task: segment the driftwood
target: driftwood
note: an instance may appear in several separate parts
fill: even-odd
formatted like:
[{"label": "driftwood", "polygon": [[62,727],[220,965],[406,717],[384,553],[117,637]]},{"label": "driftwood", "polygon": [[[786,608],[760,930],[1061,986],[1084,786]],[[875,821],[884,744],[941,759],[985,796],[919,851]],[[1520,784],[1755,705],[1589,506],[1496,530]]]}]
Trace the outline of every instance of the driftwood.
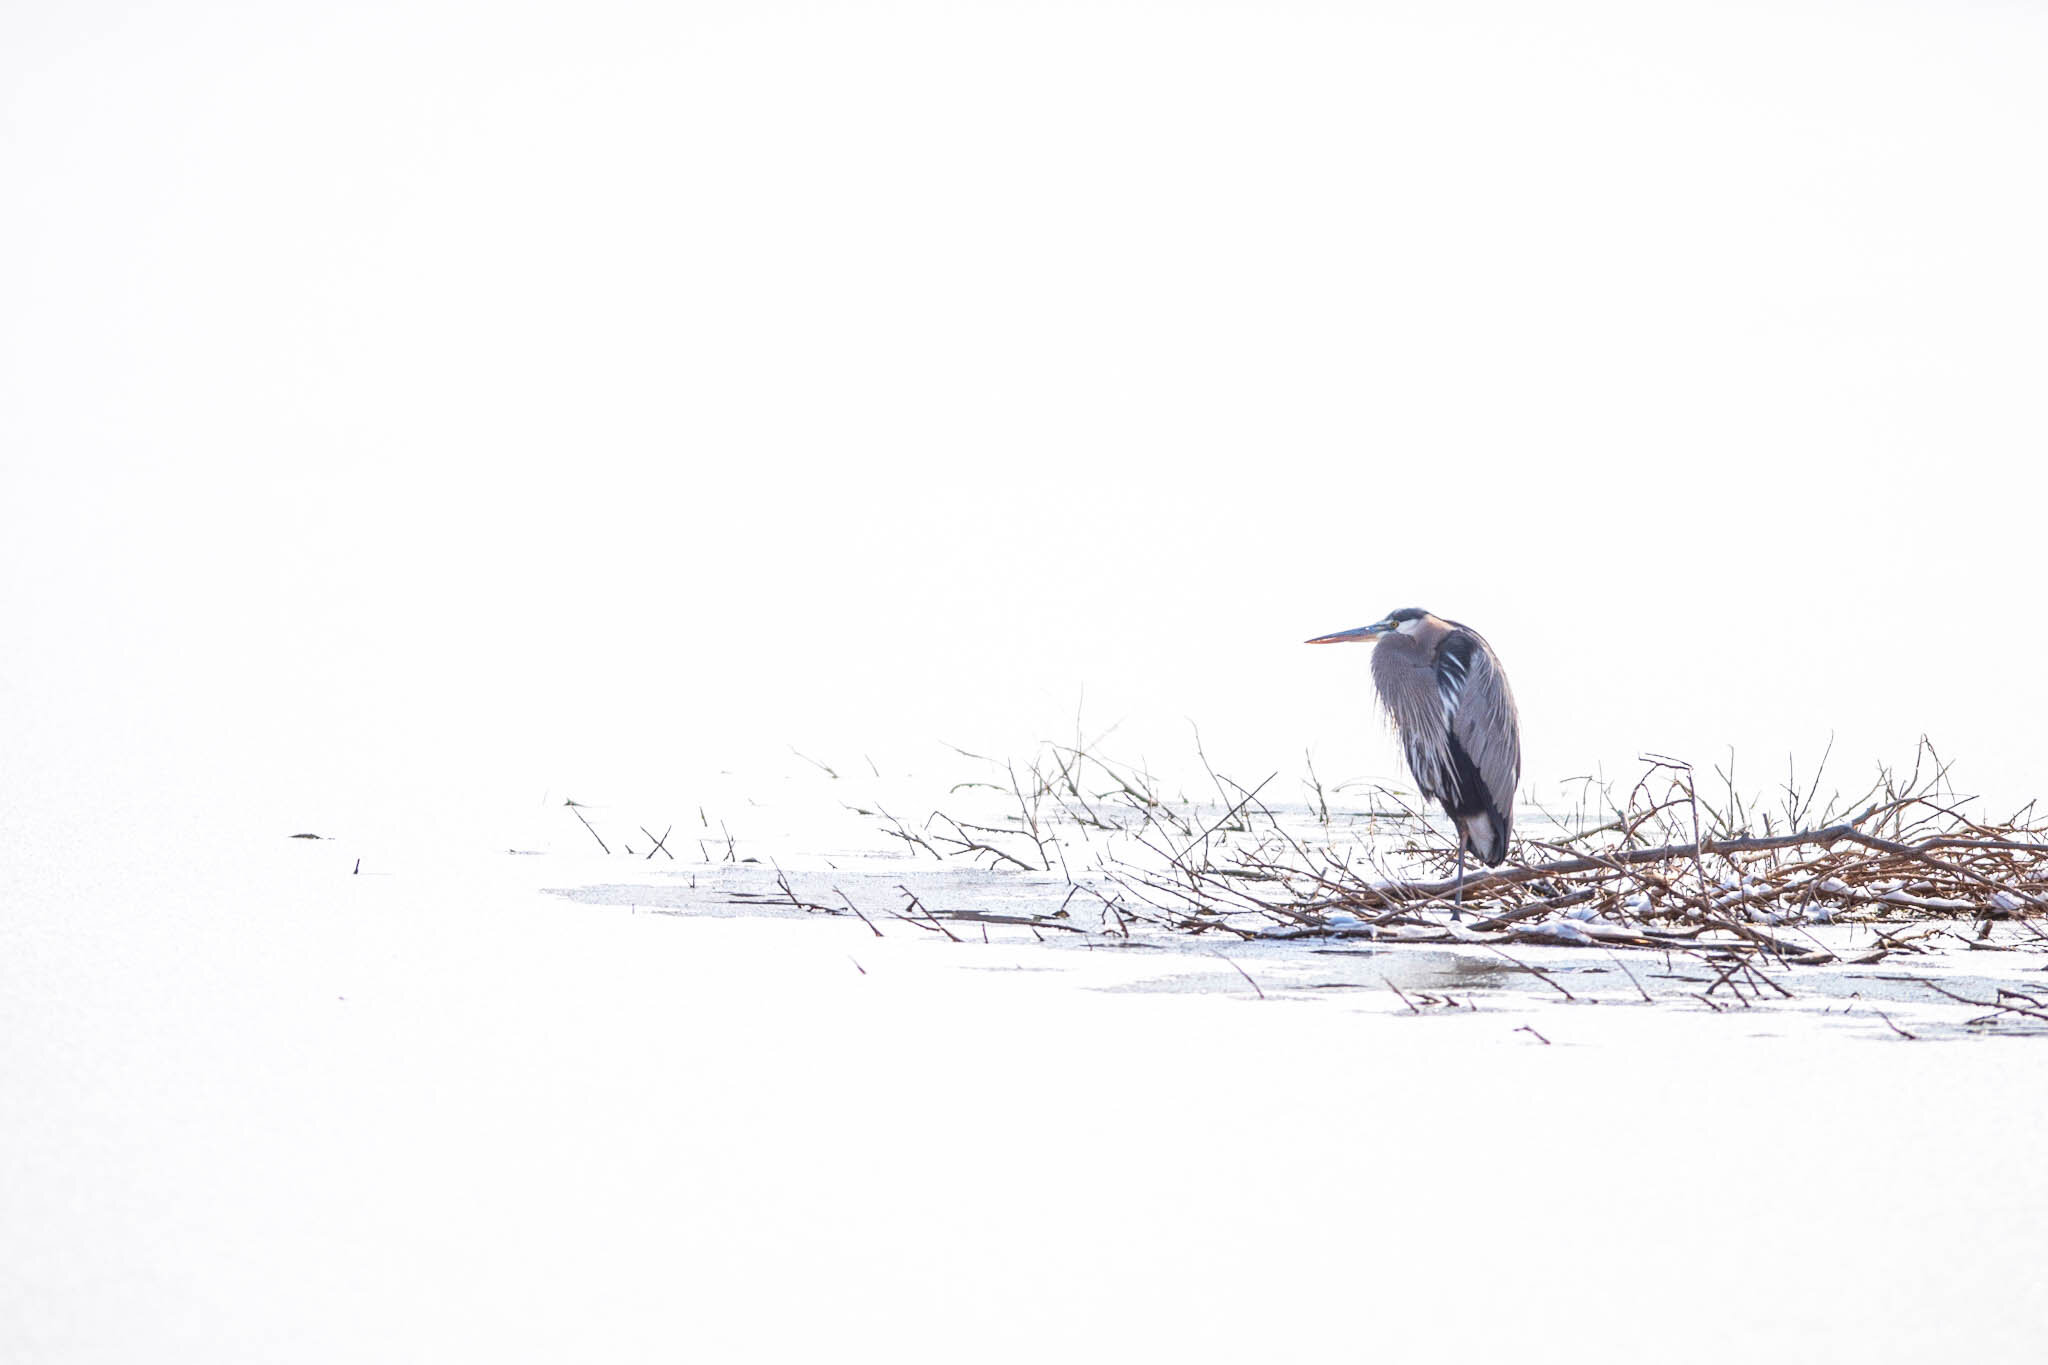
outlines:
[{"label": "driftwood", "polygon": [[[994,780],[956,784],[979,807],[905,822],[878,805],[863,810],[909,855],[1023,876],[1064,878],[1068,890],[1055,909],[1010,911],[937,903],[899,883],[903,904],[861,907],[834,887],[835,905],[803,898],[778,871],[775,894],[734,889],[732,900],[858,918],[879,937],[891,921],[958,941],[957,926],[1132,939],[1143,933],[1474,948],[1551,945],[1685,955],[1714,975],[1700,998],[1713,1008],[1783,990],[1762,969],[1843,960],[1864,964],[1931,949],[1935,937],[1977,950],[2048,949],[2048,826],[2028,807],[2004,820],[1977,820],[1947,782],[1948,769],[1924,743],[1910,775],[1886,774],[1848,806],[1815,805],[1820,781],[1784,784],[1782,814],[1736,794],[1731,777],[1718,803],[1699,793],[1689,766],[1652,755],[1647,773],[1620,799],[1592,785],[1571,815],[1524,809],[1505,865],[1457,876],[1442,822],[1394,788],[1365,788],[1365,800],[1335,801],[1310,771],[1302,802],[1281,805],[1267,795],[1278,775],[1245,786],[1207,769],[1215,800],[1168,796],[1144,767],[1114,763],[1076,746],[1046,745],[1028,765],[985,759]],[[1968,999],[1996,1017],[2048,1021],[2048,1003],[2006,995]],[[1862,927],[1853,950],[1811,926],[1847,922]],[[651,856],[668,848],[646,827]],[[740,860],[727,833],[725,861]]]},{"label": "driftwood", "polygon": [[[1672,831],[1679,808],[1696,830],[1701,819],[1689,769],[1671,780],[1677,795],[1626,810],[1598,829],[1522,840],[1507,866],[1456,877],[1365,876],[1327,847],[1319,852],[1285,832],[1237,855],[1232,868],[1175,862],[1172,875],[1133,878],[1150,892],[1178,894],[1172,910],[1181,927],[1235,926],[1261,914],[1273,922],[1262,934],[1298,937],[1321,932],[1394,941],[1595,942],[1611,946],[1654,947],[1670,943],[1666,926],[1685,925],[1698,932],[1692,947],[1802,961],[1827,960],[1830,951],[1796,929],[1802,923],[1913,917],[1974,920],[1981,940],[1994,920],[2014,920],[2039,936],[2031,917],[2048,910],[2048,830],[2017,818],[1992,827],[1966,819],[1940,784],[1946,770],[1937,766],[1926,781],[1880,784],[1884,794],[1857,814],[1807,828],[1759,834],[1733,828],[1726,812],[1710,812],[1710,823],[1730,831],[1717,837],[1637,842],[1644,829]],[[1767,926],[1793,926],[1793,938],[1769,931]],[[1409,816],[1409,848],[1421,844]],[[1460,909],[1469,917],[1467,929],[1451,917]]]},{"label": "driftwood", "polygon": [[1986,825],[1965,817],[1940,760],[1925,745],[1903,781],[1885,772],[1852,815],[1815,810],[1818,776],[1804,788],[1787,780],[1782,825],[1730,791],[1717,806],[1701,798],[1687,765],[1653,756],[1649,773],[1618,803],[1603,788],[1600,808],[1575,820],[1528,818],[1505,866],[1449,877],[1452,851],[1428,815],[1394,790],[1374,789],[1366,809],[1343,812],[1316,783],[1305,806],[1276,809],[1264,795],[1274,779],[1247,786],[1209,772],[1218,801],[1166,800],[1143,768],[1111,763],[1076,747],[1048,745],[1035,764],[994,764],[1011,813],[980,824],[936,812],[919,833],[890,818],[892,836],[940,856],[968,857],[990,867],[1057,868],[1096,904],[1101,932],[1127,935],[1135,925],[1244,939],[1329,937],[1390,943],[1597,945],[1813,962],[1832,955],[1800,926],[1821,922],[1941,919],[1971,922],[1981,943],[1995,920],[2013,920],[2040,937],[2032,917],[2048,913],[2048,828],[2022,815]]},{"label": "driftwood", "polygon": [[[1819,829],[1781,835],[1671,844],[1650,848],[1627,849],[1600,856],[1581,856],[1465,877],[1463,889],[1472,893],[1548,878],[1638,865],[1692,861],[1704,856],[1727,858],[1739,854],[1853,842],[1904,858],[1917,859],[1938,870],[1995,889],[2013,890],[2001,881],[1933,857],[1932,850],[1940,848],[1974,848],[2027,853],[2038,856],[2048,852],[2048,845],[2009,839],[1934,837],[1909,845],[1868,835],[1859,826],[1881,810],[1874,807],[1855,819]],[[1388,902],[1447,899],[1460,889],[1460,883],[1456,877],[1439,881],[1374,884],[1365,893],[1382,897]],[[2032,911],[2048,911],[2048,902],[2014,891]],[[1558,845],[1532,840],[1526,846],[1554,850]],[[1928,909],[1969,908],[1968,901]]]}]

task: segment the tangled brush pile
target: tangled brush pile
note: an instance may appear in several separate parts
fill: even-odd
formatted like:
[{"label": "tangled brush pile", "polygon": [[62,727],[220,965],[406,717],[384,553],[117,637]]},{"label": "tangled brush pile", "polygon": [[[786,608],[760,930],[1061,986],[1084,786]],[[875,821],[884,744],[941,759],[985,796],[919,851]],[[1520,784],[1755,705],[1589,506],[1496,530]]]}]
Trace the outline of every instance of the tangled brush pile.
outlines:
[{"label": "tangled brush pile", "polygon": [[1988,939],[1993,921],[2014,920],[2039,937],[2032,917],[2048,913],[2048,828],[2027,810],[1995,823],[1971,819],[1948,783],[1948,769],[1923,742],[1910,775],[1887,772],[1861,797],[1816,806],[1818,777],[1803,790],[1788,780],[1779,809],[1765,812],[1726,779],[1718,803],[1702,797],[1690,766],[1657,756],[1623,800],[1589,783],[1578,810],[1562,817],[1540,809],[1523,818],[1511,856],[1501,867],[1452,878],[1453,848],[1422,812],[1392,788],[1367,788],[1362,808],[1335,809],[1311,771],[1303,804],[1279,804],[1261,797],[1273,779],[1249,788],[1210,772],[1217,801],[1164,800],[1144,770],[1051,744],[1027,768],[997,764],[1009,781],[979,785],[1003,799],[1005,813],[976,821],[936,812],[919,832],[891,818],[891,834],[942,857],[966,857],[1065,875],[1077,900],[1097,910],[1103,931],[1128,933],[1132,924],[1244,938],[1335,936],[1393,942],[1564,943],[1636,947],[1709,946],[1810,962],[1828,960],[1835,951],[1801,930],[1814,924],[1955,921]]}]

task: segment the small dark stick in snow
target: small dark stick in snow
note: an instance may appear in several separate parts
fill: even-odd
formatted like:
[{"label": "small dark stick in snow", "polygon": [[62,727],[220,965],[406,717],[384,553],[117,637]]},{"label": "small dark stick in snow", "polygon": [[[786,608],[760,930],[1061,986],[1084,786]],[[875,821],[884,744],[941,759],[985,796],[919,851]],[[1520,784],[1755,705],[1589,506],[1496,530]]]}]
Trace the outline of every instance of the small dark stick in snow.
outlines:
[{"label": "small dark stick in snow", "polygon": [[564,803],[598,842],[602,850],[608,855],[610,851],[608,847],[587,819],[582,816],[579,804],[571,799],[565,799]]},{"label": "small dark stick in snow", "polygon": [[1252,977],[1241,965],[1220,953],[1211,954],[1217,957],[1235,970],[1254,990],[1261,1001],[1266,998],[1263,991]]}]

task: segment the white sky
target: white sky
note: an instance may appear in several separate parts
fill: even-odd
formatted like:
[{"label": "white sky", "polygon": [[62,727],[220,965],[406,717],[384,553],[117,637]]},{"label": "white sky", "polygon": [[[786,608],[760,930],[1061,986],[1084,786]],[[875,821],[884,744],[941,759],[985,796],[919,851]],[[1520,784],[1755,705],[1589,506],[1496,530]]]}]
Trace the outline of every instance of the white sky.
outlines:
[{"label": "white sky", "polygon": [[1503,653],[1521,701],[1534,787],[1654,750],[1740,764],[1760,784],[1834,734],[1845,784],[1931,733],[1972,785],[2015,800],[2044,790],[2040,541],[2048,355],[2048,16],[2021,4],[1259,4],[9,5],[0,17],[0,705],[0,750],[23,806],[125,790],[174,806],[233,789],[286,813],[408,793],[657,786],[714,762],[918,755],[938,739],[1004,752],[1069,729],[1077,700],[1129,750],[1175,760],[1191,718],[1232,771],[1292,770],[1310,743],[1325,775],[1391,771],[1395,754],[1367,712],[1367,657],[1298,643],[1412,604],[1471,622]]}]

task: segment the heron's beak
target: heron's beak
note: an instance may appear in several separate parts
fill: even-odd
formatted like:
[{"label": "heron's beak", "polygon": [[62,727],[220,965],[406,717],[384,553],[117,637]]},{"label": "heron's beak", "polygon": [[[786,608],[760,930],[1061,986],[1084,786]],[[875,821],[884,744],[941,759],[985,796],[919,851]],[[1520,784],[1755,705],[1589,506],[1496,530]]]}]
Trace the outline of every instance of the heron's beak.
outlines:
[{"label": "heron's beak", "polygon": [[1390,627],[1384,622],[1313,638],[1305,642],[1312,644],[1363,642],[1372,643],[1389,631]]}]

